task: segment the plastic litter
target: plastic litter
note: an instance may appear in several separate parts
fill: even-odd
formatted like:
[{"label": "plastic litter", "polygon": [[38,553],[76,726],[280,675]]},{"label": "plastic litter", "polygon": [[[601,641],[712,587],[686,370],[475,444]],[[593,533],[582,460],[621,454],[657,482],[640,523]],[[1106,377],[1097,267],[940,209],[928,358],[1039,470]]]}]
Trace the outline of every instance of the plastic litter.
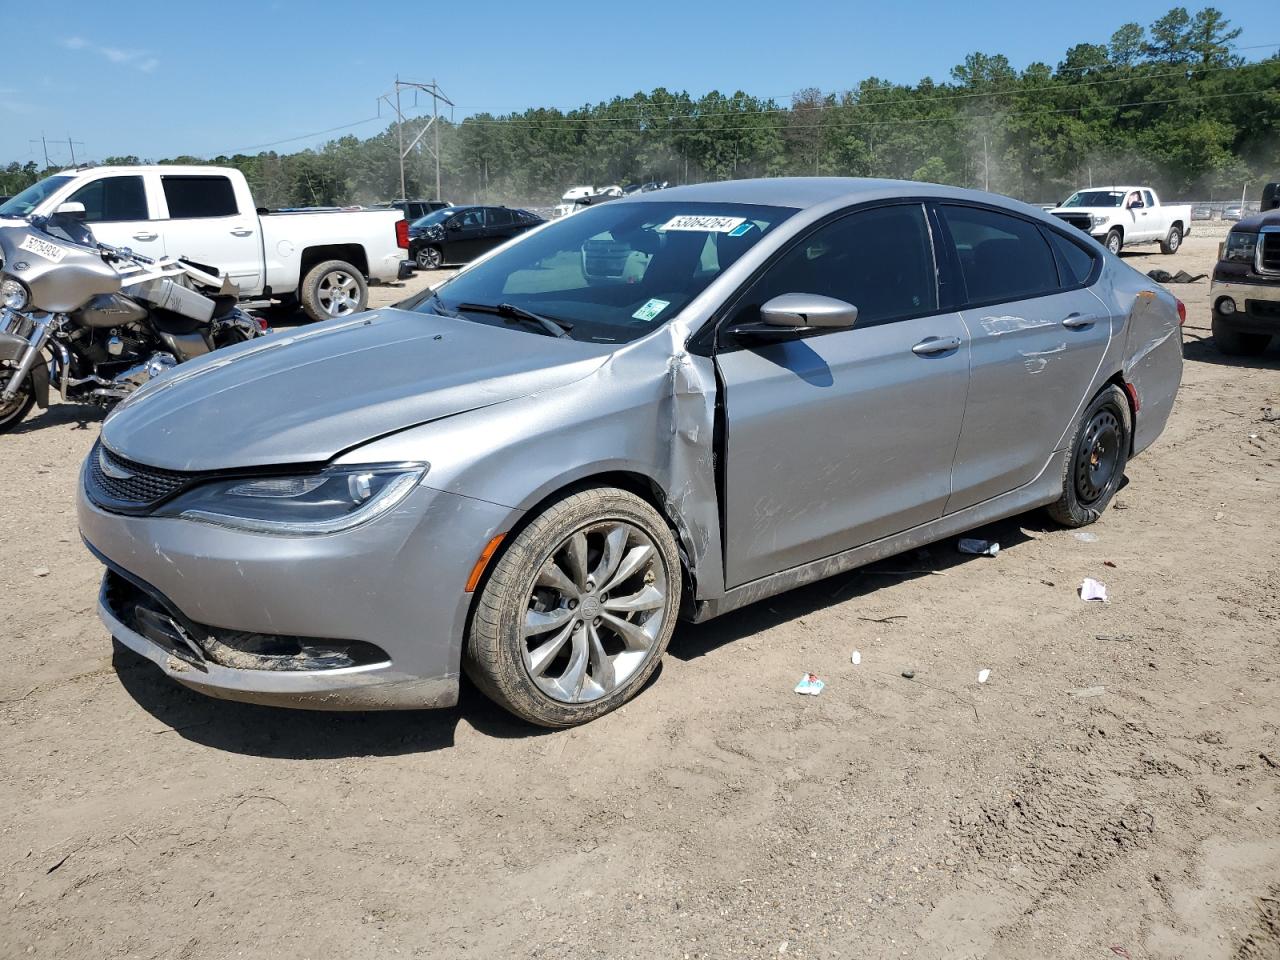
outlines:
[{"label": "plastic litter", "polygon": [[1080,596],[1082,600],[1089,601],[1108,602],[1107,588],[1106,585],[1092,578],[1085,578],[1080,587]]},{"label": "plastic litter", "polygon": [[991,670],[987,668],[982,668],[977,675],[977,682],[980,684],[984,684],[990,676]]},{"label": "plastic litter", "polygon": [[825,682],[818,678],[816,674],[810,673],[806,673],[800,680],[794,688],[796,694],[815,696],[819,695],[825,686]]},{"label": "plastic litter", "polygon": [[914,670],[906,669],[901,672],[901,677],[908,679],[913,679],[915,675]]},{"label": "plastic litter", "polygon": [[1097,535],[1088,531],[1080,531],[1073,534],[1074,538],[1081,542],[1090,543],[1096,542],[1099,539]]},{"label": "plastic litter", "polygon": [[858,666],[861,662],[861,656],[860,651],[854,650],[851,655],[851,663]]},{"label": "plastic litter", "polygon": [[958,543],[958,548],[961,553],[976,555],[997,556],[1001,546],[995,542],[972,538],[961,538]]},{"label": "plastic litter", "polygon": [[1104,695],[1106,690],[1105,686],[1092,686],[1094,687],[1079,688],[1067,691],[1069,695],[1079,698],[1089,698]]}]

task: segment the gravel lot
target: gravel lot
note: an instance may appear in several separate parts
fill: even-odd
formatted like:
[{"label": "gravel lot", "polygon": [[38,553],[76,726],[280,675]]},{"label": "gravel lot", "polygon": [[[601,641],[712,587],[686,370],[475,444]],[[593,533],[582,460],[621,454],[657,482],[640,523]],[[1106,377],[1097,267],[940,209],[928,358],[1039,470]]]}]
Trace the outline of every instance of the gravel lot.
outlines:
[{"label": "gravel lot", "polygon": [[[713,623],[679,628],[658,679],[630,706],[582,730],[554,733],[521,727],[466,686],[458,709],[433,713],[320,716],[212,701],[168,683],[145,661],[114,647],[93,613],[100,568],[79,543],[71,502],[77,467],[97,435],[99,417],[58,405],[0,440],[0,562],[6,666],[0,673],[0,955],[70,958],[387,957],[695,958],[749,957],[1280,958],[1280,512],[1280,423],[1263,421],[1262,407],[1280,408],[1280,349],[1246,363],[1220,356],[1208,338],[1208,281],[1173,288],[1188,305],[1185,382],[1169,429],[1128,471],[1131,482],[1086,540],[1031,513],[980,531],[1003,545],[998,558],[959,556],[952,541],[750,607]],[[1178,255],[1125,254],[1134,267],[1209,272],[1222,229],[1198,225]],[[1075,594],[1084,575],[1107,582],[1113,601],[1086,605]],[[821,697],[796,697],[791,687],[809,669],[828,681]],[[423,285],[421,277],[402,287],[375,288],[376,303],[394,302]]]}]

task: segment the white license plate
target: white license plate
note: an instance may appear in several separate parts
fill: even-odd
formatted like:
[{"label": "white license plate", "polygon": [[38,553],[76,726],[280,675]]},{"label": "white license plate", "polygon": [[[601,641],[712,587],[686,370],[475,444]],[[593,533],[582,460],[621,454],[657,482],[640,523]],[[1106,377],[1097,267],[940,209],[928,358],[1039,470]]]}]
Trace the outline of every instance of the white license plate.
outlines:
[{"label": "white license plate", "polygon": [[65,257],[69,250],[54,243],[29,235],[20,245],[20,249],[37,255],[54,263],[58,263]]}]

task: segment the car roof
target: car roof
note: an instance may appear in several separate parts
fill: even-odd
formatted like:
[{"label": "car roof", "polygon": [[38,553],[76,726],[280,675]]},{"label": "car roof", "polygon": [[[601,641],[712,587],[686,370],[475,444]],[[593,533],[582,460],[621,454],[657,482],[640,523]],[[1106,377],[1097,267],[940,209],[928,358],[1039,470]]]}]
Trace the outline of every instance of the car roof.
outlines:
[{"label": "car roof", "polygon": [[615,202],[633,203],[710,202],[754,204],[801,209],[833,205],[848,205],[881,199],[892,199],[906,196],[928,198],[966,200],[998,205],[1043,216],[1039,208],[1005,196],[980,191],[925,182],[872,178],[808,177],[785,177],[722,181],[676,187],[618,198]]}]

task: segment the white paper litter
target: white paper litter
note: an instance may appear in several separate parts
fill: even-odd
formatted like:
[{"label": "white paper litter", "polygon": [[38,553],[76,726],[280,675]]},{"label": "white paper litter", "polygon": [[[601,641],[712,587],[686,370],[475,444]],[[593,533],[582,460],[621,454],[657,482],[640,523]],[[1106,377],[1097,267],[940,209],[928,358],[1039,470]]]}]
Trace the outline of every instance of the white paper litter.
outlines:
[{"label": "white paper litter", "polygon": [[861,663],[861,656],[860,651],[854,650],[851,655],[851,660],[852,664],[857,665]]},{"label": "white paper litter", "polygon": [[990,676],[991,670],[987,668],[982,668],[977,675],[977,682],[981,684],[985,683]]},{"label": "white paper litter", "polygon": [[1108,597],[1106,585],[1092,578],[1085,578],[1082,583],[1080,589],[1080,596],[1083,601],[1091,601],[1108,602]]},{"label": "white paper litter", "polygon": [[1081,542],[1090,543],[1097,542],[1099,538],[1096,534],[1088,531],[1080,531],[1073,534],[1074,538]]}]

